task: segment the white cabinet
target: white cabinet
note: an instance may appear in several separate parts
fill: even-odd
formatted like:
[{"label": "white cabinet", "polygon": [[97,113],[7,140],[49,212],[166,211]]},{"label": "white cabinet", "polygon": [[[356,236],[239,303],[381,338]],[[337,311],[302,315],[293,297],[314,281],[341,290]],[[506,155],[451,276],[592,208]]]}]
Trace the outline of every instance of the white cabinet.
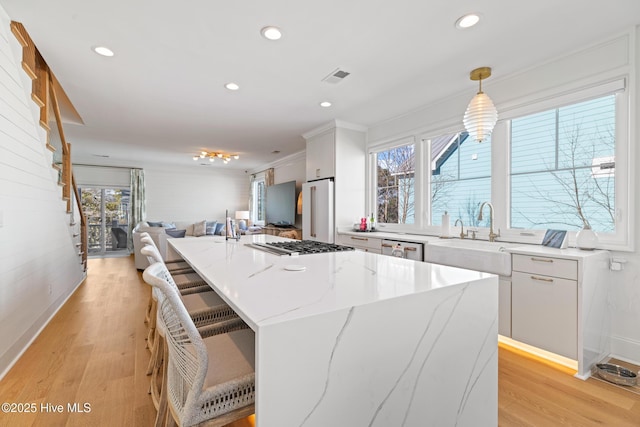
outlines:
[{"label": "white cabinet", "polygon": [[368,215],[365,205],[366,128],[356,125],[338,121],[335,121],[306,133],[303,136],[307,142],[306,155],[306,177],[308,182],[332,177],[334,181],[334,228],[351,227],[355,220]]},{"label": "white cabinet", "polygon": [[366,236],[356,236],[344,234],[338,234],[337,243],[342,245],[351,246],[359,250],[367,252],[371,252],[381,254],[381,239],[377,238],[373,238]]},{"label": "white cabinet", "polygon": [[577,354],[577,261],[545,257],[536,257],[513,254],[512,290],[512,338],[534,346],[576,360]]},{"label": "white cabinet", "polygon": [[587,379],[592,365],[610,354],[610,317],[607,305],[608,287],[611,282],[611,273],[609,269],[609,255],[607,251],[581,251],[577,249],[554,249],[533,246],[514,248],[512,252],[511,336],[513,340],[577,361],[578,377]]},{"label": "white cabinet", "polygon": [[510,277],[499,276],[499,295],[498,306],[499,314],[498,333],[503,336],[507,337],[511,337],[512,333],[511,331],[512,315],[511,311],[512,307],[512,293],[511,288],[512,286]]},{"label": "white cabinet", "polygon": [[306,180],[309,181],[326,178],[330,178],[335,176],[335,129],[331,129],[323,133],[315,136],[307,140],[306,151]]}]

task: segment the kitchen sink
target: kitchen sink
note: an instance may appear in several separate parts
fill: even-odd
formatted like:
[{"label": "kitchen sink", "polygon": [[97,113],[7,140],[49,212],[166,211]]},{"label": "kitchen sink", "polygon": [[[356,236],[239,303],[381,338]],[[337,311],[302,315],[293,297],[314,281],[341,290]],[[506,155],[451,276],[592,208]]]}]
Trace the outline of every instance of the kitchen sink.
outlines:
[{"label": "kitchen sink", "polygon": [[424,248],[424,261],[440,264],[464,268],[506,276],[511,276],[511,254],[505,250],[511,247],[519,246],[520,244],[500,242],[492,242],[476,240],[449,239],[445,240],[430,241]]}]

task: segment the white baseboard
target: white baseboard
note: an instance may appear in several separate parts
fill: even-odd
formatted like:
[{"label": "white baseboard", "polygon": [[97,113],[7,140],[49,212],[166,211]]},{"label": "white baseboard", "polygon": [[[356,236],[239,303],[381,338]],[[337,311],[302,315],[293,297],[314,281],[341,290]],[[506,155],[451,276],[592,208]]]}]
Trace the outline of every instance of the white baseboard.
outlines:
[{"label": "white baseboard", "polygon": [[626,338],[615,336],[611,337],[611,357],[630,363],[637,365],[640,365],[640,342]]},{"label": "white baseboard", "polygon": [[86,280],[87,276],[86,271],[83,277],[77,285],[66,296],[62,296],[44,312],[38,318],[33,324],[0,358],[0,369],[4,368],[0,374],[0,380],[2,380],[42,331],[47,326],[51,320],[64,305],[67,301],[75,292],[82,283]]}]

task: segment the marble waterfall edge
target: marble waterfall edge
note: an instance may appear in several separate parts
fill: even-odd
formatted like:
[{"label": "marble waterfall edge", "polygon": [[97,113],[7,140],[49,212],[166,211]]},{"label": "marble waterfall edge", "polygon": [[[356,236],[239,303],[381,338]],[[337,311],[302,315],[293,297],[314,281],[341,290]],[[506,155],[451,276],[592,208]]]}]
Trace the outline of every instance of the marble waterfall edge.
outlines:
[{"label": "marble waterfall edge", "polygon": [[[428,292],[346,309],[300,320],[295,323],[281,323],[262,327],[259,338],[265,344],[257,355],[258,400],[256,404],[259,426],[380,426],[496,426],[497,420],[497,277],[489,277],[479,281],[446,287]],[[263,385],[269,389],[269,393],[259,393]],[[292,348],[296,351],[283,353],[281,348]]]}]

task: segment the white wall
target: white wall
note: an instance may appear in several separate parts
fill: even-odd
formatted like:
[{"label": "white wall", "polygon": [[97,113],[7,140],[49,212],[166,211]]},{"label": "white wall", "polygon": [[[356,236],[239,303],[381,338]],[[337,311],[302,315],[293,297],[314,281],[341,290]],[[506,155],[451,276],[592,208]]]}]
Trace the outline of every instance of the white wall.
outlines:
[{"label": "white wall", "polygon": [[224,221],[226,209],[231,217],[236,210],[248,210],[249,188],[249,175],[243,171],[229,169],[225,170],[215,170],[197,166],[192,169],[188,168],[170,170],[151,167],[145,167],[146,206],[147,220],[154,221],[194,221],[211,220]]},{"label": "white wall", "polygon": [[52,155],[45,147],[45,133],[37,123],[38,110],[30,98],[31,82],[20,67],[21,49],[9,29],[9,18],[0,7],[0,278],[0,378],[4,375],[50,318],[84,279],[84,273],[74,246],[69,228],[70,217],[66,212],[66,203],[61,200],[61,189],[56,182],[56,175],[51,167]]},{"label": "white wall", "polygon": [[[499,70],[494,70],[494,76],[483,84],[483,90],[491,96],[502,118],[512,115],[516,108],[525,107],[530,103],[543,101],[554,96],[593,84],[623,76],[628,76],[631,104],[630,138],[632,147],[632,165],[640,164],[640,151],[637,147],[639,99],[637,85],[640,80],[640,67],[637,63],[640,58],[640,29],[627,30],[622,34],[578,52],[571,52],[560,58],[553,59],[535,68],[511,76],[497,77]],[[610,288],[610,306],[612,318],[612,354],[620,358],[640,364],[640,249],[636,243],[635,252],[612,252],[612,256],[627,260],[623,272],[612,272],[613,283],[602,283]],[[370,127],[368,135],[369,146],[410,136],[418,138],[425,132],[435,135],[441,130],[459,129],[466,106],[473,94],[467,90],[438,102]],[[640,197],[635,196],[635,217],[631,226],[631,231],[634,241],[638,242],[640,226]],[[633,173],[636,168],[631,166],[631,194],[637,194],[640,187],[640,173]]]}]

